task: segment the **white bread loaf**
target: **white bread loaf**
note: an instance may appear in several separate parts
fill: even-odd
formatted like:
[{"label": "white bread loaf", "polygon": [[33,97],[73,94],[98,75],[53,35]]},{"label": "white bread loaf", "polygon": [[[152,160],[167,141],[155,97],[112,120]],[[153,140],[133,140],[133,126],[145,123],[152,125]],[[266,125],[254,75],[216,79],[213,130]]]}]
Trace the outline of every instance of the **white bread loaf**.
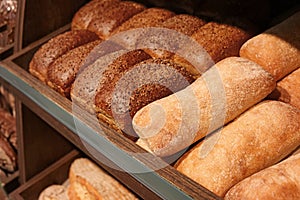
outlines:
[{"label": "white bread loaf", "polygon": [[69,177],[70,185],[70,189],[68,193],[71,199],[86,200],[102,199],[104,200],[108,199],[113,200],[117,200],[138,199],[132,193],[111,176],[105,172],[99,167],[95,164],[89,160],[85,158],[80,158],[75,160],[72,164],[70,168]]},{"label": "white bread loaf", "polygon": [[[219,131],[214,133],[207,141],[199,143],[183,156],[175,165],[176,169],[210,190],[220,196],[224,196],[230,188],[245,178],[253,174],[278,162],[295,150],[300,143],[300,110],[285,103],[277,101],[265,101],[258,104],[242,114],[242,115]],[[212,148],[207,152],[207,148],[206,144],[210,144],[210,141],[216,141]]]},{"label": "white bread loaf", "polygon": [[248,200],[253,200],[258,199],[263,200],[276,199],[300,200],[300,154],[292,156],[281,162],[277,164],[259,172],[245,179],[237,184],[229,190],[225,197],[225,200],[241,200],[239,199]]},{"label": "white bread loaf", "polygon": [[171,155],[187,147],[236,117],[249,108],[260,101],[270,93],[275,88],[275,83],[271,75],[255,63],[246,59],[238,57],[231,57],[221,61],[211,68],[202,76],[186,88],[172,95],[149,104],[138,111],[133,120],[133,127],[142,140],[146,140],[142,143],[149,145],[145,149],[149,149],[155,154],[161,156],[166,156]]},{"label": "white bread loaf", "polygon": [[54,184],[56,185],[51,185],[44,189],[40,194],[38,200],[69,200],[69,198],[67,194],[67,187],[63,185],[58,185]]}]

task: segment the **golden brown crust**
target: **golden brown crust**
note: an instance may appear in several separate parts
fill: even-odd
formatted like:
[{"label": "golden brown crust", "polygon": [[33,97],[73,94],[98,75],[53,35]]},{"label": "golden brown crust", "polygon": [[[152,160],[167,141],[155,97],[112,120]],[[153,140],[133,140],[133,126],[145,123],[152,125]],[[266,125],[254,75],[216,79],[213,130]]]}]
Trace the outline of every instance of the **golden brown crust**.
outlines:
[{"label": "golden brown crust", "polygon": [[48,68],[56,59],[64,54],[70,50],[79,46],[98,39],[98,37],[96,34],[86,30],[77,30],[75,31],[68,31],[57,36],[51,39],[46,43],[39,48],[39,49],[34,55],[29,65],[29,69],[30,73],[38,78],[44,82],[46,81]]},{"label": "golden brown crust", "polygon": [[175,15],[176,14],[168,10],[159,8],[148,8],[142,12],[135,15],[131,18],[122,24],[117,28],[113,32],[112,34],[116,34],[121,32],[131,30],[129,29],[134,29],[141,28],[158,26],[161,23],[167,19]]},{"label": "golden brown crust", "polygon": [[300,109],[300,69],[295,70],[295,71],[288,75],[277,83],[277,86],[275,90],[270,94],[268,98],[285,102],[286,103],[288,103]]},{"label": "golden brown crust", "polygon": [[138,13],[142,12],[146,8],[144,6],[138,3],[133,2],[129,1],[124,1],[114,5],[116,6],[114,7],[110,7],[112,8],[108,9],[100,15],[99,16],[95,16],[91,21],[88,26],[87,29],[98,34],[99,37],[103,39],[107,39],[114,29],[116,28],[131,17]]},{"label": "golden brown crust", "polygon": [[[191,35],[198,29],[206,23],[205,21],[201,19],[191,15],[183,14],[179,14],[169,18],[157,26],[161,28],[171,29],[168,31],[163,29],[160,34],[158,29],[156,31],[155,40],[151,39],[149,46],[154,46],[153,42],[157,42],[159,47],[161,47],[157,49],[149,48],[144,49],[145,53],[146,52],[154,58],[171,58],[178,49],[183,45],[186,45],[182,39],[182,34],[187,37]],[[146,34],[144,39],[149,40]],[[177,36],[172,32],[176,32]],[[160,35],[162,34],[166,34],[166,36]],[[167,44],[171,42],[173,44]],[[154,33],[150,33],[150,35],[152,34]],[[162,48],[166,48],[165,50]]]},{"label": "golden brown crust", "polygon": [[83,158],[79,158],[74,161],[71,166],[69,174],[70,184],[74,193],[75,193],[78,198],[83,200],[90,199],[87,197],[92,197],[98,199],[114,199],[118,200],[137,199],[134,194],[133,194],[126,188],[115,179],[104,171],[99,167],[92,162],[87,159]]},{"label": "golden brown crust", "polygon": [[87,28],[88,26],[91,21],[95,18],[102,15],[104,13],[109,9],[119,3],[119,0],[94,0],[89,2],[80,8],[75,14],[72,20],[71,26],[72,30],[88,29]]},{"label": "golden brown crust", "polygon": [[[214,133],[207,141],[198,144],[191,150],[184,155],[177,163],[175,167],[181,172],[218,195],[223,196],[234,185],[245,178],[259,171],[276,163],[292,152],[300,144],[300,111],[290,105],[277,101],[265,101],[253,107],[241,115],[241,116],[218,132]],[[210,151],[206,152],[205,142],[209,142],[215,140],[215,143]]]},{"label": "golden brown crust", "polygon": [[227,193],[224,200],[241,200],[239,199],[247,200],[251,200],[258,199],[262,200],[277,199],[285,199],[296,200],[300,199],[300,154],[290,157],[276,165],[272,166],[253,175],[243,180],[231,188]]},{"label": "golden brown crust", "polygon": [[49,67],[47,74],[47,84],[52,88],[57,91],[62,95],[68,98],[70,97],[71,86],[75,79],[77,74],[81,67],[86,64],[86,60],[90,53],[95,47],[97,45],[99,45],[102,40],[98,40],[91,42],[73,49],[69,51],[54,61]]},{"label": "golden brown crust", "polygon": [[139,110],[133,119],[133,126],[137,134],[148,143],[149,147],[156,155],[163,156],[171,155],[185,148],[194,142],[204,137],[209,133],[232,120],[246,110],[266,97],[275,87],[275,82],[270,74],[255,63],[246,59],[238,57],[231,57],[221,61],[194,82],[187,88],[167,97],[151,103]]},{"label": "golden brown crust", "polygon": [[300,12],[298,12],[281,23],[254,37],[250,39],[244,44],[240,50],[240,56],[245,57],[259,64],[263,67],[273,75],[276,81],[281,79],[294,70],[300,67],[300,42],[299,38],[300,26]]}]

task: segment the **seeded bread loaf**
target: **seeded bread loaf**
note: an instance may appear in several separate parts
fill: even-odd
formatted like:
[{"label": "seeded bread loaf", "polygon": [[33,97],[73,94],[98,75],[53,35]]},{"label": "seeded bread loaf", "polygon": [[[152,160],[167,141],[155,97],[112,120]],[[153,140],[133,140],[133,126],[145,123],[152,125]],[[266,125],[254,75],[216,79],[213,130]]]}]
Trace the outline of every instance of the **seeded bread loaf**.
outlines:
[{"label": "seeded bread loaf", "polygon": [[83,6],[77,11],[73,17],[71,24],[71,29],[74,30],[87,29],[88,26],[91,21],[96,17],[100,16],[108,10],[113,7],[121,1],[118,0],[94,0],[89,2]]},{"label": "seeded bread loaf", "polygon": [[122,2],[115,4],[115,6],[108,9],[100,15],[96,16],[95,15],[88,25],[87,29],[98,34],[99,37],[103,39],[107,39],[113,31],[116,28],[120,26],[120,25],[131,17],[145,10],[145,7],[141,4],[129,1],[122,1]]},{"label": "seeded bread loaf", "polygon": [[40,79],[41,81],[46,82],[48,68],[56,59],[64,54],[69,51],[79,46],[90,42],[98,39],[98,36],[96,34],[86,30],[78,30],[74,31],[68,31],[57,36],[51,39],[46,43],[39,48],[39,49],[34,55],[29,65],[29,69],[30,73]]},{"label": "seeded bread loaf", "polygon": [[78,72],[84,65],[88,65],[87,57],[90,56],[91,51],[98,45],[103,41],[101,40],[96,40],[86,44],[73,49],[69,51],[54,61],[49,67],[47,74],[47,84],[52,88],[59,92],[62,95],[68,98],[70,97],[70,93],[71,87],[75,79]]}]

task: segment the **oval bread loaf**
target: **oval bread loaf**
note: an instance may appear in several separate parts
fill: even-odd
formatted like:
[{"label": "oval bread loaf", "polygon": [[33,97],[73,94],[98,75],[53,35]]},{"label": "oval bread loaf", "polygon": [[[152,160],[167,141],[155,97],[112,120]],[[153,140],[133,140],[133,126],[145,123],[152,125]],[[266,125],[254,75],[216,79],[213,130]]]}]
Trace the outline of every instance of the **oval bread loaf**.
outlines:
[{"label": "oval bread loaf", "polygon": [[291,156],[290,157],[279,163],[261,171],[243,180],[234,186],[227,192],[225,196],[225,200],[241,200],[239,199],[248,200],[253,200],[258,199],[262,200],[277,199],[283,199],[296,200],[300,199],[300,154]]},{"label": "oval bread loaf", "polygon": [[161,156],[166,156],[171,155],[187,147],[205,136],[216,129],[232,120],[246,110],[266,97],[275,87],[275,82],[270,74],[255,63],[246,59],[238,57],[231,57],[221,61],[211,68],[188,87],[172,95],[154,102],[144,107],[136,113],[133,119],[133,127],[137,134],[148,144],[148,148],[155,154]]},{"label": "oval bread loaf", "polygon": [[[176,164],[176,169],[218,195],[224,196],[229,189],[243,179],[263,169],[275,164],[288,155],[300,144],[300,110],[285,103],[277,101],[265,101],[251,108],[235,120],[209,137],[207,141],[201,142],[194,147],[182,157]],[[208,148],[207,144],[213,145],[211,149]]]}]

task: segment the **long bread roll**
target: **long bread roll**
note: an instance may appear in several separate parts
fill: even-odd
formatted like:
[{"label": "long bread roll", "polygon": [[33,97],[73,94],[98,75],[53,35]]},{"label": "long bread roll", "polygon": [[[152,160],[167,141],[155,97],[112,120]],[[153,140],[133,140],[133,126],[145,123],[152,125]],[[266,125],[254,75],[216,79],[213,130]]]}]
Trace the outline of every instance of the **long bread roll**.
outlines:
[{"label": "long bread roll", "polygon": [[239,199],[248,200],[253,200],[257,199],[264,200],[275,199],[279,199],[300,200],[300,154],[297,154],[290,157],[283,161],[278,164],[261,171],[247,178],[240,182],[228,191],[225,197],[225,200],[241,200]]},{"label": "long bread roll", "polygon": [[294,70],[300,67],[300,40],[299,36],[300,30],[300,11],[287,19],[281,23],[254,37],[250,39],[241,47],[240,52],[240,56],[245,57],[259,64],[272,74],[277,81],[282,78]]},{"label": "long bread roll", "polygon": [[277,83],[277,86],[275,90],[270,94],[268,98],[285,102],[290,104],[300,109],[300,69],[298,69],[288,75]]},{"label": "long bread roll", "polygon": [[[265,101],[251,108],[234,121],[219,131],[214,133],[206,142],[202,142],[198,144],[183,156],[176,164],[176,169],[218,195],[223,196],[234,185],[245,178],[253,174],[278,162],[292,152],[300,143],[300,110],[285,103],[277,101]],[[207,152],[206,145],[212,141],[216,141],[212,149]]]},{"label": "long bread roll", "polygon": [[133,127],[142,140],[144,140],[153,153],[160,156],[167,156],[175,153],[187,147],[194,142],[204,137],[209,133],[232,120],[247,109],[260,101],[270,93],[275,88],[275,83],[271,75],[255,63],[246,59],[238,57],[230,57],[219,62],[202,76],[185,89],[147,105],[137,112],[133,119]]}]

